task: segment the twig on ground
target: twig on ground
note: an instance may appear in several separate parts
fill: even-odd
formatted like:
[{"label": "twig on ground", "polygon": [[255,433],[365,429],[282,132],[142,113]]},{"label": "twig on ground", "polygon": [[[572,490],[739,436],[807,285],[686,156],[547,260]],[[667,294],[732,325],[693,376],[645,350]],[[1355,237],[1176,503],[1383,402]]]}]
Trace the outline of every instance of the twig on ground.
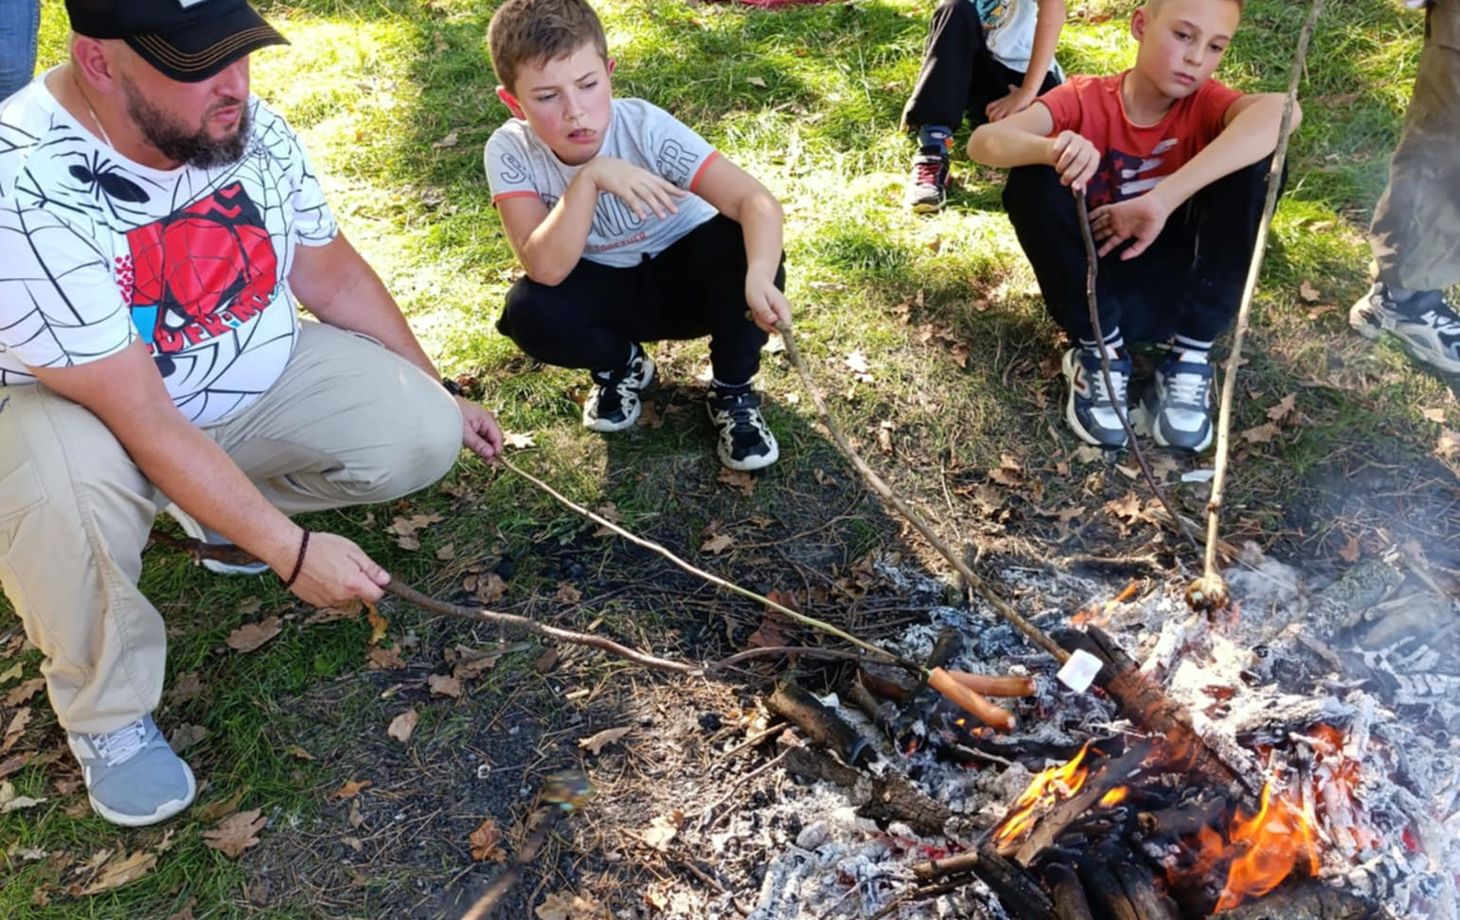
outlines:
[{"label": "twig on ground", "polygon": [[[1100,343],[1099,351],[1102,374],[1107,391],[1113,395],[1115,393],[1108,350],[1104,346],[1105,339],[1099,316],[1096,283],[1098,271],[1098,255],[1091,232],[1085,194],[1082,190],[1075,193],[1077,216],[1087,261],[1086,287],[1089,315],[1096,341]],[[1176,524],[1179,532],[1196,552],[1200,552],[1201,546],[1179,516],[1156,479],[1129,419],[1126,407],[1115,403],[1114,408],[1127,437],[1127,442],[1137,462],[1145,482]]]},{"label": "twig on ground", "polygon": [[906,891],[872,916],[868,920],[883,920],[897,911],[905,904],[949,893],[969,884],[969,880],[961,879],[922,886]]},{"label": "twig on ground", "polygon": [[914,527],[932,547],[940,553],[964,579],[969,586],[1001,615],[1036,644],[1063,664],[1070,655],[1041,630],[1022,616],[983,579],[973,572],[968,566],[932,529],[917,512],[899,498],[874,470],[870,468],[852,446],[831,416],[821,393],[809,373],[789,324],[784,322],[777,325],[786,348],[785,353],[797,372],[814,405],[820,421],[840,451],[853,466],[877,495],[886,501]]},{"label": "twig on ground", "polygon": [[770,760],[746,774],[736,779],[730,786],[725,795],[702,811],[701,826],[702,830],[710,830],[731,812],[723,812],[717,817],[712,817],[714,811],[727,802],[741,786],[745,784],[781,763],[795,748],[789,747]]},{"label": "twig on ground", "polygon": [[1267,177],[1266,199],[1236,320],[1231,350],[1224,372],[1221,389],[1212,490],[1208,505],[1203,581],[1209,591],[1216,591],[1221,584],[1217,569],[1220,517],[1223,502],[1230,446],[1230,432],[1236,383],[1252,307],[1283,172],[1292,128],[1292,115],[1310,41],[1321,12],[1324,0],[1312,0],[1312,6],[1299,36],[1293,59],[1277,143]]}]

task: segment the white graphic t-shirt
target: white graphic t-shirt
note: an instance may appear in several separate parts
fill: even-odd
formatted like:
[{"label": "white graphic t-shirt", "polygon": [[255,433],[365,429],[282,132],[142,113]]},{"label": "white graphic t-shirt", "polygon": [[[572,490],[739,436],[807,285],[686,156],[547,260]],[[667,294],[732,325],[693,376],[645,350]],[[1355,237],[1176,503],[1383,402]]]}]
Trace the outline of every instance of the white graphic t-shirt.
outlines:
[{"label": "white graphic t-shirt", "polygon": [[[970,0],[975,6],[984,25],[986,46],[993,56],[1010,69],[1023,73],[1028,71],[1038,16],[1038,0]],[[1050,67],[1056,74],[1062,76],[1058,63],[1054,62]]]},{"label": "white graphic t-shirt", "polygon": [[282,118],[254,97],[248,102],[253,124],[245,154],[238,163],[207,170],[185,167],[164,172],[130,162],[83,129],[47,90],[42,77],[0,106],[0,387],[32,384],[31,368],[78,365],[113,355],[139,337],[148,347],[177,407],[197,425],[216,423],[250,403],[275,382],[290,358],[297,333],[296,303],[286,281],[297,245],[323,245],[335,238],[337,227],[298,139]]},{"label": "white graphic t-shirt", "polygon": [[[711,205],[692,193],[705,168],[718,154],[706,140],[663,110],[641,99],[614,99],[608,130],[598,155],[619,158],[657,174],[691,193],[676,202],[677,212],[662,219],[650,212],[641,220],[615,195],[600,193],[582,257],[610,267],[628,267],[638,264],[644,255],[653,257],[718,213]],[[486,144],[484,158],[493,202],[520,195],[536,195],[551,210],[582,167],[565,165],[523,120],[511,119],[495,130]]]}]

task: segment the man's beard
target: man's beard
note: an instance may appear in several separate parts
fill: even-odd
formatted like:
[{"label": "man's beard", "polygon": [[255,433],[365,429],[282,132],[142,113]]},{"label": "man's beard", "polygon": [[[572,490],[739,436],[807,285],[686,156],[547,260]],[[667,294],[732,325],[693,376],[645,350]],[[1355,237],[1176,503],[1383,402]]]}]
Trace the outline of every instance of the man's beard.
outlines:
[{"label": "man's beard", "polygon": [[236,131],[221,141],[210,137],[203,126],[191,129],[144,99],[133,83],[124,78],[121,83],[126,100],[127,113],[149,144],[170,160],[201,169],[213,168],[239,162],[248,143],[251,125],[247,100],[225,100],[218,103],[218,107],[239,103],[241,112]]}]

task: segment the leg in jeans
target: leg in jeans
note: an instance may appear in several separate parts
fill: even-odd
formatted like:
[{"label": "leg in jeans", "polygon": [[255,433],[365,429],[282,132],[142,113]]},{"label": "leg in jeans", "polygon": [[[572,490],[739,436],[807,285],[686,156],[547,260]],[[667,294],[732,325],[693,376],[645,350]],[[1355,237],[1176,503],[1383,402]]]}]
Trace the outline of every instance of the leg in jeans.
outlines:
[{"label": "leg in jeans", "polygon": [[0,101],[10,96],[30,82],[34,74],[37,40],[39,25],[39,0],[3,0],[0,4]]}]

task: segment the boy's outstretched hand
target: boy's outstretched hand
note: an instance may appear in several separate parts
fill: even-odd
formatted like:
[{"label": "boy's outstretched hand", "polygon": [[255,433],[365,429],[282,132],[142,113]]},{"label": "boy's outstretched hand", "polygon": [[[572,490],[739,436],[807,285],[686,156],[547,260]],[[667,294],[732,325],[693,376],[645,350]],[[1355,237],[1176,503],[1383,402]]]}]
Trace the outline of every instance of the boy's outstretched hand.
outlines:
[{"label": "boy's outstretched hand", "polygon": [[748,274],[745,287],[746,300],[753,322],[760,328],[768,333],[777,333],[777,325],[783,322],[789,324],[791,320],[791,311],[789,303],[782,292],[775,286],[773,279],[767,279],[755,274]]},{"label": "boy's outstretched hand", "polygon": [[1153,243],[1163,229],[1171,211],[1157,187],[1136,198],[1094,209],[1090,216],[1092,234],[1099,246],[1098,255],[1103,257],[1130,240],[1130,244],[1119,257],[1124,261],[1138,257]]},{"label": "boy's outstretched hand", "polygon": [[1078,133],[1070,130],[1063,130],[1054,138],[1051,146],[1050,163],[1059,175],[1061,183],[1077,191],[1083,191],[1087,183],[1098,168],[1101,155],[1092,142]]},{"label": "boy's outstretched hand", "polygon": [[662,177],[619,158],[609,157],[594,157],[588,168],[593,170],[591,177],[597,191],[610,193],[622,200],[639,219],[644,220],[650,211],[661,219],[678,212],[675,200],[686,195],[685,191]]}]

